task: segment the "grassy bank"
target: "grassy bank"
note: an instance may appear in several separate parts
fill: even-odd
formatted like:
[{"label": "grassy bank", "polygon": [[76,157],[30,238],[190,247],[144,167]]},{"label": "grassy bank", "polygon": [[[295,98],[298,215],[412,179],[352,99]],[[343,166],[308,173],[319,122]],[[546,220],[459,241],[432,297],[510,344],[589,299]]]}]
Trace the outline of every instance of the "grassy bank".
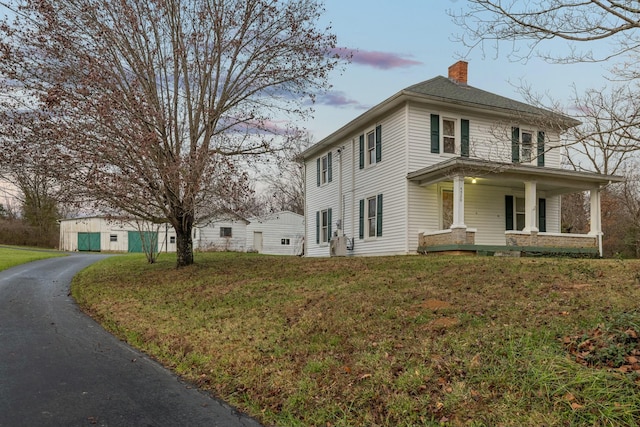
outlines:
[{"label": "grassy bank", "polygon": [[197,265],[176,271],[172,258],[148,266],[141,257],[114,257],[94,265],[77,277],[71,289],[78,302],[115,334],[147,352],[188,379],[270,426],[377,426],[450,425],[490,426],[635,425],[640,418],[639,335],[640,265],[637,261],[473,258],[465,257],[400,257],[341,259],[306,259],[248,254],[197,254]]},{"label": "grassy bank", "polygon": [[61,253],[31,250],[7,247],[0,247],[0,271],[7,269],[14,266],[42,259],[54,257],[63,256]]}]

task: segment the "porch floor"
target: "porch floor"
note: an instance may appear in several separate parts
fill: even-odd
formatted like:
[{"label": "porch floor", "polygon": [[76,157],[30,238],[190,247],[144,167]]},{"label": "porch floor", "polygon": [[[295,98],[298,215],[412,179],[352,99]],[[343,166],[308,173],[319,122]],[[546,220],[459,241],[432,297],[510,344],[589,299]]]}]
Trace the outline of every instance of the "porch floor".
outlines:
[{"label": "porch floor", "polygon": [[502,255],[511,256],[526,256],[531,257],[535,256],[556,257],[589,258],[598,258],[598,248],[551,247],[492,245],[460,244],[449,244],[447,245],[419,246],[417,252],[421,254],[463,254],[487,256],[498,256]]}]

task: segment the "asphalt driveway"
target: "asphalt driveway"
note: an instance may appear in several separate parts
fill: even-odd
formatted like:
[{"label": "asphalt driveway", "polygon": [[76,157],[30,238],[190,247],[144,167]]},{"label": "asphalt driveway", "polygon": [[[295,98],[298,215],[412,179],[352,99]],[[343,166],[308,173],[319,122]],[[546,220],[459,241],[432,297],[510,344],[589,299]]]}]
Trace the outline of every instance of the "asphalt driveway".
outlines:
[{"label": "asphalt driveway", "polygon": [[75,273],[105,256],[90,254],[77,254],[66,257],[47,259],[26,264],[0,272],[0,427],[29,426],[229,426],[260,426],[255,420],[241,414],[219,401],[187,384],[146,356],[113,337],[91,319],[82,313],[69,295],[69,284]]}]

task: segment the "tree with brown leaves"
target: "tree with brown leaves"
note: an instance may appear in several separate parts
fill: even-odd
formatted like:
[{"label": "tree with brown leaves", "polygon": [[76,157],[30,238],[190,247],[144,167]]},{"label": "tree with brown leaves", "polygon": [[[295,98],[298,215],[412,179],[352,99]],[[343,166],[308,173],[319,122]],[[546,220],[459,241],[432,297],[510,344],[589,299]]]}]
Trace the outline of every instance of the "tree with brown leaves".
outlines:
[{"label": "tree with brown leaves", "polygon": [[[314,95],[327,88],[327,75],[341,60],[335,52],[335,37],[329,29],[316,28],[323,8],[317,0],[13,0],[0,3],[14,14],[0,26],[0,72],[7,86],[19,87],[20,96],[30,96],[30,108],[47,116],[46,139],[56,145],[55,176],[73,187],[76,200],[91,201],[99,208],[158,223],[168,221],[177,232],[177,266],[193,264],[192,226],[208,218],[234,209],[234,201],[247,191],[247,178],[239,166],[239,160],[267,154],[282,147],[297,134],[294,126],[281,124],[308,116]],[[4,110],[12,109],[14,102],[4,102]],[[37,150],[39,142],[34,140],[32,150]]]}]

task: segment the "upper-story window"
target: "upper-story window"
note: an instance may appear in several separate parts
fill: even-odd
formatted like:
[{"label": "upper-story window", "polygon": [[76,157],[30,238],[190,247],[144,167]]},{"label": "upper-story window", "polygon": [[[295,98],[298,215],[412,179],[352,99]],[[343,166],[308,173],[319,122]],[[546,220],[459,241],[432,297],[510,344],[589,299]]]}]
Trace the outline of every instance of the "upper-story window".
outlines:
[{"label": "upper-story window", "polygon": [[442,121],[442,145],[444,153],[455,154],[457,153],[456,147],[458,144],[456,140],[456,121],[451,119],[443,118]]},{"label": "upper-story window", "polygon": [[379,125],[359,137],[359,168],[361,169],[373,165],[382,161],[382,138],[381,125]]},{"label": "upper-story window", "polygon": [[469,141],[470,137],[469,124],[469,120],[446,117],[442,117],[437,114],[431,114],[431,152],[458,155],[465,157],[469,157]]},{"label": "upper-story window", "polygon": [[332,152],[328,152],[328,153],[324,155],[317,159],[317,186],[323,185],[332,181]]},{"label": "upper-story window", "polygon": [[511,136],[512,142],[512,163],[535,164],[539,166],[544,166],[545,140],[545,132],[526,129],[521,129],[517,127],[512,127],[512,132]]}]

